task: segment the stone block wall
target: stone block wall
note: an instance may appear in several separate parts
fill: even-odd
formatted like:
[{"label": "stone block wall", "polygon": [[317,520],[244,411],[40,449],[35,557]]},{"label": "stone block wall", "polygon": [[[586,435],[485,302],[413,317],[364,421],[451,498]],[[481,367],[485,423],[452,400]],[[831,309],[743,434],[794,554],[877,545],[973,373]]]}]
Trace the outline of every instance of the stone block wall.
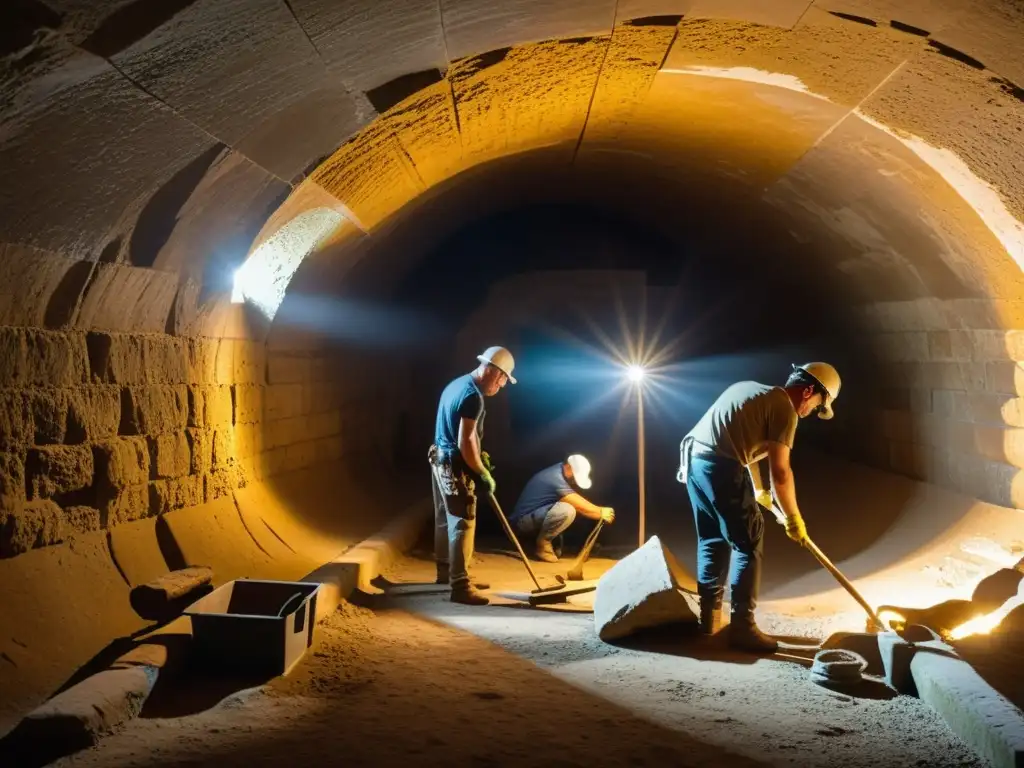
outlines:
[{"label": "stone block wall", "polygon": [[269,351],[263,341],[88,331],[52,331],[0,326],[0,557],[11,557],[31,549],[56,544],[79,532],[102,529],[218,499],[249,483],[265,481],[279,474],[341,459],[344,453],[343,428],[364,418],[358,386],[343,383],[339,356],[317,351]]},{"label": "stone block wall", "polygon": [[837,411],[836,434],[826,438],[835,449],[871,465],[956,490],[991,503],[1019,508],[1024,507],[1024,486],[1020,480],[1024,458],[1024,302],[930,299],[866,305],[860,313],[860,329],[865,347],[875,351],[877,368],[860,372],[858,381],[851,381],[841,396],[842,406]]}]

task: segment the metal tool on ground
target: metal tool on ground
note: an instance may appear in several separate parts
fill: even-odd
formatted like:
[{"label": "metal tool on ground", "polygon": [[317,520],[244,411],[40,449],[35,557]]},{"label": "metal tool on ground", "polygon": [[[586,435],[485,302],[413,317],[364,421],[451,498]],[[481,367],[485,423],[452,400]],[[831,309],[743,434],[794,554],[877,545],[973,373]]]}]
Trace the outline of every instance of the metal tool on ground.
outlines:
[{"label": "metal tool on ground", "polygon": [[569,570],[565,580],[558,576],[555,577],[564,583],[566,581],[583,581],[583,565],[589,557],[604,523],[603,519],[599,519],[593,530],[588,536],[580,552],[577,556]]},{"label": "metal tool on ground", "polygon": [[520,543],[493,493],[488,493],[488,499],[489,503],[499,519],[507,536],[514,546],[536,588],[530,593],[529,600],[530,605],[563,602],[567,597],[595,590],[596,582],[580,581],[571,585],[561,582],[545,587],[541,585]]},{"label": "metal tool on ground", "polygon": [[[803,541],[803,545],[855,600],[866,612],[869,618],[880,631],[885,632],[891,631],[883,623],[869,604],[851,583],[809,537]],[[786,514],[773,503],[771,510],[780,525],[786,526]]]}]

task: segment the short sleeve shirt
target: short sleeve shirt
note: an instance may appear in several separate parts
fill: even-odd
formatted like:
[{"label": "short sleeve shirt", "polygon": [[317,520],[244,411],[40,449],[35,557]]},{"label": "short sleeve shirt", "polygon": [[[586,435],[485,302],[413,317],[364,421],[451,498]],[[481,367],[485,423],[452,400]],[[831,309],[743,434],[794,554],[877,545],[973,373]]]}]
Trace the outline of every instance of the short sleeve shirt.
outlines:
[{"label": "short sleeve shirt", "polygon": [[768,442],[778,442],[793,448],[798,420],[798,416],[786,391],[780,387],[773,387],[750,381],[733,384],[724,391],[689,433],[696,441],[714,449],[717,454],[733,459],[747,466],[763,459],[768,453]]},{"label": "short sleeve shirt", "polygon": [[483,396],[471,374],[466,374],[451,381],[442,392],[436,417],[434,443],[444,455],[459,455],[458,437],[461,418],[475,419],[477,435],[482,439],[485,409]]},{"label": "short sleeve shirt", "polygon": [[538,472],[528,481],[521,494],[510,517],[510,521],[516,521],[525,516],[537,511],[546,510],[566,496],[577,492],[566,479],[560,462]]}]

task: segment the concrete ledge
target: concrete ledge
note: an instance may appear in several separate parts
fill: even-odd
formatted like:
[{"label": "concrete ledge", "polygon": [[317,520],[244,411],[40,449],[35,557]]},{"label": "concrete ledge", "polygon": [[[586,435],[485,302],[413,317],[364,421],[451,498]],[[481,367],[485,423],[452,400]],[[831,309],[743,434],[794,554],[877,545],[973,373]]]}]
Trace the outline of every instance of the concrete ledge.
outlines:
[{"label": "concrete ledge", "polygon": [[418,536],[433,514],[430,500],[424,500],[413,505],[385,528],[335,559],[312,572],[300,580],[323,583],[317,603],[317,621],[321,620],[335,611],[342,600],[347,598],[357,589],[372,594],[381,592],[371,583],[403,553],[412,547]]},{"label": "concrete ledge", "polygon": [[1024,764],[1024,714],[996,691],[965,661],[955,656],[951,647],[939,641],[918,643],[910,667],[919,697],[945,718],[951,730],[977,753],[996,768],[1021,768]]}]

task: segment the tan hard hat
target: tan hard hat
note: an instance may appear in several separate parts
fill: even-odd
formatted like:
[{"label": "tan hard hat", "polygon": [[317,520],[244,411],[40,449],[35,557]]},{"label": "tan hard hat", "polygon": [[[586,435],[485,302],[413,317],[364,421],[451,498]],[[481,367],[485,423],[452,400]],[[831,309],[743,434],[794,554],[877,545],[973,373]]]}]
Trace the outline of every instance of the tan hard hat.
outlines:
[{"label": "tan hard hat", "polygon": [[512,375],[515,365],[514,358],[509,350],[500,346],[492,346],[485,350],[483,354],[477,356],[478,361],[491,364],[506,374],[510,383],[516,384],[517,380]]},{"label": "tan hard hat", "polygon": [[841,388],[841,379],[836,369],[830,364],[823,362],[811,362],[799,366],[793,365],[794,370],[800,370],[806,373],[816,380],[827,393],[821,409],[818,413],[819,418],[827,420],[834,417],[833,403],[838,396]]}]

